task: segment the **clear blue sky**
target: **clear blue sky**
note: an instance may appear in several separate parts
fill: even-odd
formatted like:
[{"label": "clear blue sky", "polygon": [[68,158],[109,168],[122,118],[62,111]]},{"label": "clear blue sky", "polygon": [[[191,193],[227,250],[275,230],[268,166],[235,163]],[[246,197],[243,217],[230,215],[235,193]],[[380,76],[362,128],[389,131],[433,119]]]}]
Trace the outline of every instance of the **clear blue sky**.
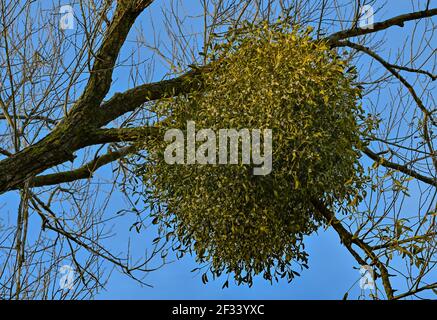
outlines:
[{"label": "clear blue sky", "polygon": [[[340,245],[338,237],[333,231],[320,229],[318,233],[306,238],[306,247],[309,254],[309,269],[301,272],[301,277],[297,278],[290,284],[285,281],[271,284],[262,279],[255,279],[253,287],[237,286],[231,282],[229,288],[222,289],[223,279],[211,281],[205,285],[201,280],[201,275],[189,271],[198,266],[191,257],[185,257],[148,274],[144,280],[154,288],[143,287],[118,271],[114,270],[104,291],[97,296],[98,299],[341,299],[346,291],[353,287],[348,296],[355,298],[359,296],[360,292],[358,281],[360,277],[357,264],[344,247]],[[108,242],[108,246],[117,253],[125,250],[130,238],[132,253],[139,256],[149,247],[152,239],[156,237],[152,229],[138,234],[128,229],[135,221],[135,216],[129,216],[117,220],[112,230],[116,234],[115,238]],[[376,13],[375,20],[379,21],[412,10],[409,1],[399,1],[389,0],[384,10]],[[108,97],[117,91],[122,91],[126,88],[127,80],[127,69],[119,68],[114,75],[115,83]],[[17,202],[15,194],[0,195],[0,205],[6,203],[6,207],[0,207],[2,211],[8,211],[11,217],[15,216]],[[124,209],[128,206],[121,194],[116,192],[110,202],[107,214],[111,216],[120,210]],[[159,17],[160,13],[159,8],[163,0],[158,0],[148,11],[142,14],[140,21],[147,27],[150,16]],[[408,25],[404,30],[396,28],[388,33],[388,41],[386,47],[397,47],[399,39],[408,29]],[[158,81],[167,70],[157,64],[154,79]],[[98,171],[96,177],[111,177],[111,168],[105,168]],[[191,10],[198,12],[199,8],[194,6],[194,1],[186,1],[187,12]],[[123,50],[122,55],[130,52],[130,48],[128,43]],[[66,0],[60,4],[69,4]],[[386,103],[383,98],[379,103]],[[159,30],[159,24],[154,26]]]}]

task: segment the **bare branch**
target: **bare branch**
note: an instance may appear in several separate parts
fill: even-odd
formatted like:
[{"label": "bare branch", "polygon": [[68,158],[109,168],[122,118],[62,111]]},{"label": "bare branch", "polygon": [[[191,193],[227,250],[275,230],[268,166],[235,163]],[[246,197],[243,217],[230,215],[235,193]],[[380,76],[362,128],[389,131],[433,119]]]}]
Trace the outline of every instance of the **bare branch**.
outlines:
[{"label": "bare branch", "polygon": [[380,22],[374,24],[372,28],[355,28],[347,30],[337,32],[333,34],[328,37],[329,40],[334,42],[352,37],[364,35],[381,31],[391,27],[396,26],[403,27],[405,22],[411,21],[434,16],[437,15],[437,8],[433,9],[429,9],[421,11],[400,15],[390,19]]}]

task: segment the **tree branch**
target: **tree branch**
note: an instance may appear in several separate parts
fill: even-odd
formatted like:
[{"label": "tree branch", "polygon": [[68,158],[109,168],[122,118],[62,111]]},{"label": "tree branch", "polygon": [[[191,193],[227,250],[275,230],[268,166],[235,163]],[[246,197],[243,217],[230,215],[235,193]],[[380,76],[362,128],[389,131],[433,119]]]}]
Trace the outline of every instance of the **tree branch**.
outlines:
[{"label": "tree branch", "polygon": [[374,24],[372,28],[354,28],[347,30],[337,32],[329,36],[327,40],[334,42],[340,40],[372,33],[378,32],[385,29],[395,26],[403,27],[405,22],[430,17],[437,15],[437,8],[433,8],[435,9],[430,9],[411,13],[400,15],[390,19],[380,22]]},{"label": "tree branch", "polygon": [[174,96],[184,93],[187,93],[196,88],[200,88],[201,84],[199,77],[202,69],[195,69],[175,78],[152,83],[144,84],[121,93],[117,93],[109,100],[101,105],[94,117],[94,125],[98,127],[104,126],[113,120],[124,114],[132,111],[136,109],[146,102]]},{"label": "tree branch", "polygon": [[96,55],[89,79],[82,95],[72,108],[70,114],[60,122],[50,134],[40,141],[29,147],[0,162],[0,194],[15,188],[29,178],[33,177],[47,169],[60,164],[66,161],[74,159],[73,152],[91,143],[87,134],[91,130],[97,128],[95,114],[111,85],[113,69],[120,50],[126,39],[131,27],[142,10],[151,4],[153,0],[136,0],[134,1],[118,1],[114,17],[105,35],[99,50]]},{"label": "tree branch", "polygon": [[145,141],[145,139],[152,137],[157,137],[159,134],[159,128],[155,127],[137,127],[133,128],[118,128],[100,129],[92,131],[89,135],[89,144],[101,144],[114,142],[137,141]]},{"label": "tree branch", "polygon": [[79,180],[92,178],[93,174],[100,168],[133,152],[137,148],[134,146],[129,146],[113,152],[110,152],[106,154],[98,157],[79,168],[74,170],[61,172],[57,173],[44,175],[35,177],[30,183],[30,187],[40,187],[44,186],[57,185],[57,184],[71,182]]},{"label": "tree branch", "polygon": [[[58,121],[51,119],[47,117],[41,116],[30,116],[22,115],[18,115],[13,117],[20,120],[35,121],[43,121],[52,124],[57,124],[58,122]],[[7,120],[8,118],[8,117],[2,114],[0,114],[0,120]]]},{"label": "tree branch", "polygon": [[352,254],[359,264],[364,265],[367,263],[352,249],[352,244],[354,244],[364,251],[367,256],[371,259],[373,264],[377,266],[380,272],[383,285],[388,299],[393,299],[394,290],[391,285],[389,278],[389,274],[384,264],[380,262],[378,258],[374,253],[371,247],[360,239],[354,236],[348,231],[344,228],[341,222],[336,218],[334,213],[332,212],[321,202],[319,200],[313,199],[312,202],[317,211],[325,218],[328,224],[332,226],[339,236],[342,242],[345,246]]},{"label": "tree branch", "polygon": [[126,39],[128,34],[136,19],[143,10],[151,4],[154,0],[140,0],[136,1],[118,1],[114,17],[108,29],[105,34],[102,44],[95,56],[94,64],[87,84],[81,97],[77,103],[73,106],[72,113],[84,112],[88,114],[92,113],[97,109],[109,90],[112,82],[112,76],[114,67],[119,53]]},{"label": "tree branch", "polygon": [[415,294],[426,290],[432,290],[437,289],[437,282],[435,283],[418,288],[396,296],[392,299],[397,300],[398,300]]},{"label": "tree branch", "polygon": [[397,170],[421,181],[434,186],[437,187],[437,179],[424,176],[413,170],[403,165],[391,162],[382,157],[378,156],[378,155],[368,148],[365,148],[363,151],[367,156],[376,162],[380,163],[382,166],[396,170]]},{"label": "tree branch", "polygon": [[434,125],[437,125],[434,121],[431,114],[429,110],[428,111],[419,97],[411,84],[393,68],[391,64],[374,52],[369,48],[362,45],[358,44],[345,40],[346,41],[338,41],[331,44],[335,47],[349,47],[354,49],[365,53],[376,60],[381,64],[395,77],[406,87],[412,96],[419,108],[423,113],[426,116],[431,120]]}]

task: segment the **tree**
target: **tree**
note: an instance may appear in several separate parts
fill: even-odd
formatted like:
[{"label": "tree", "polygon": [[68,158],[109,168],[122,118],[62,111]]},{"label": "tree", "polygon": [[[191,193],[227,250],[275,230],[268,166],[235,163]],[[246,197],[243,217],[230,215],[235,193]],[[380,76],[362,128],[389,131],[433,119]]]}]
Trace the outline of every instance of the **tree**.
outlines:
[{"label": "tree", "polygon": [[[175,245],[159,239],[150,245],[153,249],[137,264],[131,264],[128,250],[122,255],[111,253],[104,246],[109,218],[104,211],[113,191],[121,192],[131,204],[139,220],[134,226],[140,231],[147,223],[148,210],[137,205],[138,197],[148,190],[140,189],[135,170],[147,154],[147,144],[160,136],[152,111],[156,105],[180,96],[202,91],[204,75],[210,72],[210,51],[221,35],[241,28],[246,22],[273,25],[278,18],[292,25],[311,26],[313,39],[327,44],[332,52],[344,55],[358,75],[355,85],[361,87],[363,108],[367,114],[365,120],[373,129],[362,136],[361,165],[371,178],[363,194],[353,199],[358,208],[347,211],[314,199],[312,206],[325,225],[331,227],[338,233],[341,243],[361,265],[369,265],[374,269],[383,289],[376,293],[380,298],[399,299],[437,288],[436,279],[432,277],[436,261],[436,216],[437,156],[434,150],[436,119],[433,94],[435,76],[435,51],[432,45],[434,28],[433,18],[437,13],[429,1],[417,1],[411,12],[373,23],[372,27],[360,25],[363,5],[371,5],[377,12],[384,7],[376,1],[300,1],[245,1],[201,0],[199,4],[203,12],[196,24],[197,33],[191,33],[180,0],[162,4],[161,24],[167,32],[166,41],[161,42],[152,22],[146,31],[141,30],[141,17],[148,19],[144,9],[159,5],[150,0],[114,1],[80,1],[74,8],[75,30],[64,30],[59,24],[59,7],[42,5],[31,1],[20,3],[2,0],[1,64],[0,125],[2,132],[0,143],[0,193],[20,195],[15,222],[3,220],[1,225],[0,296],[6,298],[83,298],[93,296],[102,285],[102,267],[112,265],[141,282],[143,274],[159,266],[150,266],[153,258],[164,257],[163,251]],[[70,259],[80,275],[75,291],[62,291],[54,284],[60,264]],[[391,57],[384,50],[385,31],[403,33],[399,27],[411,30],[411,35],[405,35],[397,54]],[[113,163],[112,188],[102,196],[102,180],[94,177],[99,168]],[[118,70],[128,70],[129,88],[118,94],[114,78]],[[167,64],[168,72],[161,81],[151,81],[157,56]],[[406,278],[406,286],[398,293],[392,283],[393,276]],[[403,271],[391,268],[398,258],[406,262]],[[384,95],[391,99],[382,106],[378,102]],[[135,41],[127,41],[129,32],[137,36]]]}]

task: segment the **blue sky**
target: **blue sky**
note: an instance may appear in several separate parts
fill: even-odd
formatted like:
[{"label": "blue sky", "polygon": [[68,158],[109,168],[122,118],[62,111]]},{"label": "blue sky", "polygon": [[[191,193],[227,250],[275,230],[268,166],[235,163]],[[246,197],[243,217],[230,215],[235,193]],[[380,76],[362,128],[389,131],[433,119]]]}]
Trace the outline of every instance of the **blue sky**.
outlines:
[{"label": "blue sky", "polygon": [[[362,293],[357,283],[360,278],[357,263],[340,243],[337,235],[330,229],[326,230],[320,229],[317,233],[307,238],[305,242],[309,258],[309,269],[301,272],[301,277],[297,277],[290,284],[285,281],[271,284],[262,279],[255,279],[254,284],[251,288],[230,284],[229,288],[222,289],[223,278],[203,284],[201,280],[201,275],[189,271],[198,266],[192,257],[185,257],[180,260],[175,259],[160,269],[149,273],[144,280],[154,288],[142,286],[115,269],[112,273],[105,290],[97,295],[96,299],[341,299],[349,289],[349,297],[356,298]],[[150,246],[151,240],[157,236],[152,228],[138,234],[134,231],[129,231],[130,226],[136,221],[134,216],[127,215],[122,219],[117,219],[112,229],[115,237],[108,241],[108,246],[115,252],[124,251],[129,240],[133,256],[140,256]],[[412,9],[408,1],[389,1],[382,12],[376,12],[375,21],[380,21],[399,14],[408,12]],[[118,68],[114,75],[114,84],[108,96],[126,89],[129,83],[127,68]],[[0,209],[9,213],[12,218],[16,212],[17,200],[16,194],[10,193],[0,196]],[[112,216],[118,211],[130,206],[120,192],[116,192],[110,201],[107,211],[108,216]],[[138,23],[144,25],[144,30],[148,30],[150,17],[159,17],[161,1],[157,0],[148,11],[142,14]],[[396,48],[403,33],[409,30],[408,24],[403,30],[396,28],[388,32],[388,40],[385,46],[388,53],[390,48]],[[163,65],[157,64],[154,73],[153,80],[159,80],[169,70]],[[95,176],[103,178],[111,176],[111,167],[99,169]],[[188,1],[185,8],[190,12],[198,12],[199,8],[194,5],[195,1]],[[122,56],[130,53],[132,48],[128,42],[122,52]],[[387,97],[383,97],[378,103],[385,104]],[[155,27],[159,30],[159,22],[156,18]],[[135,40],[132,32],[130,40]],[[60,4],[69,4],[66,0]],[[395,281],[395,286],[400,283]]]}]

